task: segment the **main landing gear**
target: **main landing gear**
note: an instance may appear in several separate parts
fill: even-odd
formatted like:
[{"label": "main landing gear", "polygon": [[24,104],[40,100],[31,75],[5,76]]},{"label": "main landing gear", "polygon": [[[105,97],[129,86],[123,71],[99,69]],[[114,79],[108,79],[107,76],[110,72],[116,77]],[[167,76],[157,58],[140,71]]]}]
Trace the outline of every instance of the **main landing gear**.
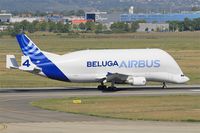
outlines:
[{"label": "main landing gear", "polygon": [[100,85],[96,88],[98,88],[98,90],[102,90],[102,91],[107,89],[107,86],[105,85]]},{"label": "main landing gear", "polygon": [[103,82],[100,83],[102,84],[97,87],[99,89],[97,90],[106,91],[116,91],[118,89],[114,86],[114,82],[111,83],[111,86],[107,87],[106,84],[105,86]]},{"label": "main landing gear", "polygon": [[163,90],[165,88],[167,88],[166,82],[163,82],[163,87],[162,85]]}]

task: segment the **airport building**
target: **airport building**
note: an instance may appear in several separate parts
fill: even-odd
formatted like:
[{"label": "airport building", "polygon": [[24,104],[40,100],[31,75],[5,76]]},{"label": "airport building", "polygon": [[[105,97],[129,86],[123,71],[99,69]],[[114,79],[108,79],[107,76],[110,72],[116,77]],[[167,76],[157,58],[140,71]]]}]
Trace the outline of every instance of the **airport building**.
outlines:
[{"label": "airport building", "polygon": [[35,17],[22,17],[14,16],[16,17],[12,17],[10,20],[11,23],[22,22],[23,21],[27,21],[31,23],[34,21],[39,21],[39,18]]},{"label": "airport building", "polygon": [[62,22],[63,18],[63,16],[61,16],[58,14],[54,15],[51,15],[45,16],[45,20],[46,22],[50,21],[55,23]]},{"label": "airport building", "polygon": [[121,14],[120,17],[120,21],[123,22],[130,22],[140,20],[144,20],[149,23],[155,22],[159,23],[163,23],[167,21],[182,21],[186,18],[192,19],[199,18],[200,18],[200,12],[195,12],[191,13],[180,13],[164,14],[157,13],[153,14],[129,14],[131,13],[127,14]]},{"label": "airport building", "polygon": [[85,19],[90,21],[97,22],[105,22],[108,18],[107,19],[108,15],[107,17],[107,12],[86,12],[85,15]]},{"label": "airport building", "polygon": [[4,14],[0,14],[0,22],[8,22],[9,23],[11,19],[12,15],[13,14],[6,13],[2,13]]},{"label": "airport building", "polygon": [[139,23],[139,29],[138,27],[137,32],[168,32],[169,30],[169,24],[165,23],[162,24],[160,23],[161,24],[155,23],[156,24],[152,23]]}]

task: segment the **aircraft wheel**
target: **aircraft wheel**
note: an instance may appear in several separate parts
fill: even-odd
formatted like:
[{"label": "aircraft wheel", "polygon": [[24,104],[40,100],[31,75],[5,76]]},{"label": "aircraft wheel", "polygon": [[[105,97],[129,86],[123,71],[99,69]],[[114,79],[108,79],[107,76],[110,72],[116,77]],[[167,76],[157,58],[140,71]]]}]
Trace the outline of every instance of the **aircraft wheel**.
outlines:
[{"label": "aircraft wheel", "polygon": [[98,88],[98,90],[106,90],[108,88],[104,85],[100,85],[96,88]]}]

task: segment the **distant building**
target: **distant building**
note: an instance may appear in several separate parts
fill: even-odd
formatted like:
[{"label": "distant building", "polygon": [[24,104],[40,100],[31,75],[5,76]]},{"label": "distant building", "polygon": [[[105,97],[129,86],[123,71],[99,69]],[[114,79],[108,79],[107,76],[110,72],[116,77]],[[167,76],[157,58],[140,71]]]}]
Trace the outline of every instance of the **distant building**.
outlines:
[{"label": "distant building", "polygon": [[1,25],[0,28],[0,32],[1,32],[8,29],[8,26],[6,25]]},{"label": "distant building", "polygon": [[45,16],[45,21],[46,21],[49,22],[47,21],[55,22],[56,23],[64,21],[63,20],[63,16],[57,15],[48,15],[50,16]]},{"label": "distant building", "polygon": [[5,13],[3,14],[7,13],[7,10],[1,10],[0,13]]},{"label": "distant building", "polygon": [[200,13],[198,12],[195,12],[191,13],[180,13],[164,14],[155,13],[153,14],[121,14],[120,17],[120,21],[123,22],[130,22],[140,20],[144,20],[149,23],[155,22],[159,23],[163,23],[167,21],[182,21],[186,18],[187,18],[191,19],[200,18]]},{"label": "distant building", "polygon": [[9,14],[3,13],[4,14],[0,14],[0,22],[8,22],[9,23],[11,19],[12,15],[13,14]]},{"label": "distant building", "polygon": [[133,14],[134,12],[134,7],[132,5],[129,9],[129,14]]},{"label": "distant building", "polygon": [[137,32],[155,32],[153,31],[158,32],[165,32],[169,31],[169,24],[165,23],[164,24],[160,24],[154,23],[156,24],[152,23],[139,23],[139,30],[138,28]]},{"label": "distant building", "polygon": [[11,23],[22,22],[23,21],[27,21],[31,23],[34,21],[39,21],[39,18],[35,17],[12,17],[10,21]]},{"label": "distant building", "polygon": [[84,23],[84,24],[88,22],[90,20],[80,19],[73,19],[75,20],[71,20],[71,22],[74,26],[74,23],[76,25],[80,25],[78,24]]},{"label": "distant building", "polygon": [[87,12],[85,15],[85,19],[88,20],[90,20],[95,22],[96,20],[96,16],[95,12]]},{"label": "distant building", "polygon": [[86,12],[85,15],[85,19],[90,21],[97,22],[103,22],[107,20],[108,19],[107,16],[107,12]]}]

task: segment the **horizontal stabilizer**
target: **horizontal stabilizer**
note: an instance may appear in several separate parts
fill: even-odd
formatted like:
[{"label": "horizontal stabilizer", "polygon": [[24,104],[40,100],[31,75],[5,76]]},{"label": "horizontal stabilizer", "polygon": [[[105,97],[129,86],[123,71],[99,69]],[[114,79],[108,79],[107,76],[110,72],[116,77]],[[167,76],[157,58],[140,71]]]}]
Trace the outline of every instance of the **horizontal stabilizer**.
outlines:
[{"label": "horizontal stabilizer", "polygon": [[19,68],[18,64],[14,55],[6,55],[6,68],[11,69],[18,69]]}]

